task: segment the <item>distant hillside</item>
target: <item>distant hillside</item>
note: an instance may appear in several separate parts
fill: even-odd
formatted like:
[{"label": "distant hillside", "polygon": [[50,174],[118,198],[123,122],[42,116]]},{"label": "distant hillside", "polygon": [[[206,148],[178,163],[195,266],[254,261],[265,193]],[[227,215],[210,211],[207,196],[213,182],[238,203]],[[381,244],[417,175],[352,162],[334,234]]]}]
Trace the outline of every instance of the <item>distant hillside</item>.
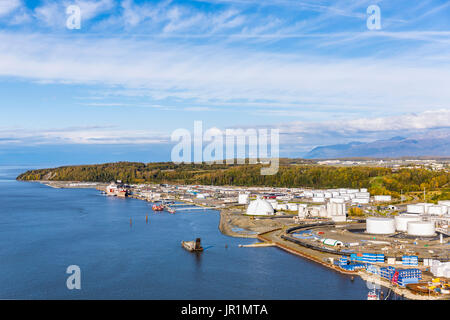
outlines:
[{"label": "distant hillside", "polygon": [[450,156],[450,136],[435,138],[410,138],[396,137],[386,140],[379,140],[367,143],[357,142],[353,142],[346,144],[342,144],[316,147],[304,156],[308,159],[326,159],[335,158],[358,157],[394,158],[401,157],[439,156],[441,157]]}]

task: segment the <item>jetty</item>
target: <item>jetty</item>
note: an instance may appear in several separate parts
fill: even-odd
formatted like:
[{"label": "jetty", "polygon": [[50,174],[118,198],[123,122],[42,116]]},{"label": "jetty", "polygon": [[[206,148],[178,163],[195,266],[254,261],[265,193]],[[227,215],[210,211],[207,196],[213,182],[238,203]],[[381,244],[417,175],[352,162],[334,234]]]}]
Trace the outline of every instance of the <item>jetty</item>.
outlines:
[{"label": "jetty", "polygon": [[271,242],[257,242],[259,243],[255,243],[246,245],[241,245],[240,243],[239,247],[267,247],[276,246],[276,244]]}]

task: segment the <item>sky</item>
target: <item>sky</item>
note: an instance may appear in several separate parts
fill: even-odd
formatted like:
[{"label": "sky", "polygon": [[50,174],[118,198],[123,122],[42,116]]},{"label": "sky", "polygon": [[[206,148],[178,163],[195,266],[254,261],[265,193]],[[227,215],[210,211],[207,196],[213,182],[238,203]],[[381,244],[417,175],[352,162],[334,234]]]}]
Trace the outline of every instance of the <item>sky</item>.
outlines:
[{"label": "sky", "polygon": [[[433,0],[414,1],[302,0],[204,0],[191,1],[83,0],[49,1],[0,0],[0,164],[70,164],[126,160],[147,162],[170,160],[170,135],[178,128],[193,130],[194,121],[203,121],[203,128],[278,128],[280,132],[280,156],[301,156],[316,146],[359,141],[370,141],[398,136],[432,135],[450,128],[450,2]],[[80,8],[80,29],[67,28],[67,22],[72,16],[65,11],[72,4]],[[368,8],[374,4],[380,9],[380,29],[368,28]]]}]

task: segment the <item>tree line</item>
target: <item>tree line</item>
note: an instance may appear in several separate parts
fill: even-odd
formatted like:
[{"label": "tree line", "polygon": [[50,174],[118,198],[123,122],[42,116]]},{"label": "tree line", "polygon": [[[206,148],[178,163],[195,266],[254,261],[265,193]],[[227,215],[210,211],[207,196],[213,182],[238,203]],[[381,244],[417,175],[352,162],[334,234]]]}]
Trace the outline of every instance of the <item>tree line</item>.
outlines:
[{"label": "tree line", "polygon": [[389,194],[397,198],[400,193],[427,190],[438,190],[450,183],[450,173],[446,172],[417,168],[394,170],[382,167],[341,167],[289,164],[282,164],[277,174],[268,176],[264,176],[260,174],[261,165],[190,164],[158,163],[119,162],[94,165],[66,166],[52,169],[41,169],[27,171],[16,178],[23,181],[37,180],[100,182],[120,181],[130,184],[149,183],[165,183],[188,184],[217,185],[256,186],[327,188],[368,188],[372,194]]}]

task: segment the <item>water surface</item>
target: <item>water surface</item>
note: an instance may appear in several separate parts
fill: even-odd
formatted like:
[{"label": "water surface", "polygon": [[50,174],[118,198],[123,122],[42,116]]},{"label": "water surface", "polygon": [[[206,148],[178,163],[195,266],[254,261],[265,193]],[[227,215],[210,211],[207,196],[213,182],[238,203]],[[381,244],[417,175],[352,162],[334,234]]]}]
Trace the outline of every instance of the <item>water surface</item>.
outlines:
[{"label": "water surface", "polygon": [[[192,210],[180,211],[173,215],[166,213],[153,213],[150,204],[136,199],[122,199],[104,196],[94,189],[54,189],[37,183],[17,182],[15,178],[25,168],[0,167],[0,204],[0,298],[5,299],[366,299],[368,290],[364,281],[357,277],[352,282],[349,276],[343,275],[312,262],[285,252],[275,247],[255,248],[238,248],[239,244],[254,243],[253,239],[232,238],[224,235],[218,230],[219,213],[212,210]],[[81,290],[68,290],[66,286],[66,268],[70,265],[78,265],[81,269]],[[180,245],[181,240],[190,240],[201,236],[205,251],[199,255],[186,252]],[[145,223],[147,214],[150,223]]]}]

